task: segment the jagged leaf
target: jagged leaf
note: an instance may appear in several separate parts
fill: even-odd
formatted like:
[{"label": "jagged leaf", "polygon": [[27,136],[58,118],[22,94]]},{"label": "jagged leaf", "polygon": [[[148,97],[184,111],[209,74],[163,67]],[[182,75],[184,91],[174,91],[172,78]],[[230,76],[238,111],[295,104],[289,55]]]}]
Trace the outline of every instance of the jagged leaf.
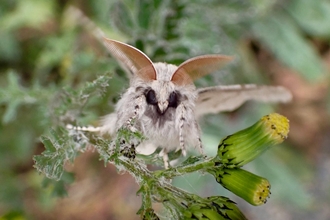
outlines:
[{"label": "jagged leaf", "polygon": [[67,160],[73,162],[79,151],[83,150],[86,144],[82,143],[78,143],[73,142],[74,134],[73,136],[69,136],[66,130],[62,129],[50,129],[50,136],[45,136],[47,135],[41,137],[41,141],[45,147],[45,151],[38,155],[34,156],[35,165],[34,166],[38,171],[42,173],[48,178],[53,179],[57,181],[60,180],[64,171],[64,164]]}]

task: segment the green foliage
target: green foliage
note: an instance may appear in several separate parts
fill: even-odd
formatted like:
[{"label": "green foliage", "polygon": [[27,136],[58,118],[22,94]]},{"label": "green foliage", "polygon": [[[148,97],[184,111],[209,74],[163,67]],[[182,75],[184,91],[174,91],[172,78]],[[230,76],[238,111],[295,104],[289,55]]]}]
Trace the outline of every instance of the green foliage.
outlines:
[{"label": "green foliage", "polygon": [[43,93],[38,86],[34,86],[29,89],[25,89],[20,85],[19,80],[17,73],[11,71],[7,73],[7,78],[8,84],[0,89],[0,98],[1,96],[0,104],[5,104],[7,107],[5,112],[2,118],[2,123],[6,124],[12,121],[16,118],[17,112],[19,107],[23,105],[35,105],[38,101],[42,101],[42,97],[38,94]]},{"label": "green foliage", "polygon": [[[41,139],[46,149],[42,154],[34,157],[36,169],[48,178],[61,181],[64,170],[64,164],[68,161],[73,162],[78,152],[85,151],[87,145],[93,145],[100,154],[100,159],[104,160],[105,164],[111,163],[115,165],[118,170],[129,172],[141,187],[138,192],[142,197],[142,206],[138,212],[142,219],[159,219],[152,209],[152,203],[162,201],[165,208],[168,212],[167,216],[171,219],[192,219],[196,218],[217,219],[245,219],[245,217],[229,198],[215,196],[204,198],[186,192],[172,185],[171,181],[174,177],[197,171],[207,172],[215,176],[216,180],[227,189],[254,205],[260,205],[266,202],[270,192],[270,184],[266,179],[238,168],[244,164],[237,163],[228,166],[228,162],[240,157],[240,161],[246,159],[241,154],[248,155],[253,154],[255,158],[265,151],[270,146],[281,142],[288,132],[288,120],[276,113],[265,117],[252,126],[229,136],[219,144],[219,148],[227,143],[226,153],[230,154],[230,158],[221,151],[213,158],[197,157],[190,157],[179,166],[168,169],[153,172],[147,169],[145,161],[136,158],[135,147],[145,139],[139,132],[132,132],[125,128],[119,129],[115,138],[110,142],[105,141],[102,137],[92,134],[92,139],[88,139],[81,131],[59,129],[58,131],[51,130],[51,137],[43,136]],[[254,145],[252,149],[238,148],[235,146],[250,145]],[[236,140],[230,143],[224,142],[230,139]],[[63,183],[60,182],[59,186],[63,189]],[[252,160],[249,156],[246,163]],[[257,133],[257,137],[250,139]],[[268,123],[269,118],[273,118]]]},{"label": "green foliage", "polygon": [[[72,16],[67,10],[69,5],[63,1],[47,0],[3,0],[0,4],[0,110],[1,114],[0,137],[0,174],[1,178],[0,201],[0,218],[27,218],[33,210],[24,208],[24,199],[28,190],[33,190],[40,194],[44,193],[40,179],[35,178],[35,187],[31,187],[32,160],[34,154],[37,167],[51,177],[60,181],[45,180],[44,185],[52,188],[53,194],[64,196],[67,185],[73,181],[73,175],[64,171],[64,164],[71,163],[85,148],[77,144],[77,140],[85,140],[83,133],[68,133],[64,128],[65,124],[86,125],[94,122],[101,116],[113,111],[113,106],[128,83],[125,75],[119,70],[115,61],[108,57],[105,49],[92,36],[90,29]],[[252,40],[263,46],[283,64],[295,70],[307,81],[313,82],[324,78],[325,70],[320,54],[314,45],[315,41],[329,42],[330,6],[327,0],[299,0],[281,1],[239,0],[221,1],[211,0],[195,1],[177,0],[150,1],[116,0],[86,1],[82,3],[76,0],[69,2],[80,8],[112,38],[132,44],[147,53],[153,60],[177,64],[193,56],[209,53],[221,53],[237,56],[236,62],[218,74],[214,74],[198,81],[197,86],[206,86],[222,83],[263,83],[266,79],[261,73],[252,53],[246,46],[246,41]],[[271,163],[282,163],[273,167],[264,165],[270,160],[258,160],[255,166],[262,175],[267,176],[278,190],[275,195],[281,195],[282,201],[288,201],[306,211],[311,202],[303,202],[309,198],[303,183],[311,181],[314,176],[310,169],[298,172],[296,167],[308,166],[305,160],[298,159],[297,153],[289,153],[287,149],[281,149],[282,153],[275,153]],[[246,116],[247,111],[243,109],[235,113],[236,121],[224,115],[211,116],[205,119],[210,125],[205,127],[205,146],[216,146],[210,142],[248,125],[254,122],[261,115],[272,110],[263,106],[258,106]],[[102,160],[107,164],[109,160],[116,162],[107,151],[111,142],[91,135],[86,137],[96,146]],[[154,156],[136,155],[136,160],[142,160],[154,164],[163,164],[155,152]],[[203,191],[208,183],[201,181],[202,186],[194,185],[193,179],[190,187]],[[154,216],[152,209],[145,208],[140,212],[151,218]],[[198,163],[201,158],[191,158],[181,166]],[[210,185],[211,191],[220,193],[218,186]],[[180,157],[180,152],[172,153],[172,159]],[[141,188],[146,198],[150,189]],[[287,185],[289,190],[283,190],[282,185]],[[127,155],[133,154],[128,148]],[[146,207],[150,201],[146,199]],[[286,162],[280,158],[287,158]],[[291,155],[289,158],[282,155]]]},{"label": "green foliage", "polygon": [[50,130],[51,137],[41,136],[41,140],[46,150],[40,155],[34,156],[35,166],[38,171],[44,173],[48,179],[60,180],[62,175],[64,171],[64,164],[68,161],[73,162],[77,156],[78,152],[84,152],[86,148],[86,142],[87,138],[82,135],[76,135],[72,138],[78,143],[75,143],[72,139],[62,127],[58,131],[54,130]]},{"label": "green foliage", "polygon": [[143,51],[156,62],[157,61],[161,62],[165,60],[170,63],[176,64],[180,64],[189,57],[190,49],[178,42],[183,37],[180,28],[181,21],[185,18],[186,14],[185,10],[187,6],[184,1],[180,0],[180,1],[169,0],[163,1],[154,1],[151,3],[148,1],[142,0],[140,1],[119,1],[115,2],[112,7],[110,13],[114,15],[113,25],[130,38],[130,44]]}]

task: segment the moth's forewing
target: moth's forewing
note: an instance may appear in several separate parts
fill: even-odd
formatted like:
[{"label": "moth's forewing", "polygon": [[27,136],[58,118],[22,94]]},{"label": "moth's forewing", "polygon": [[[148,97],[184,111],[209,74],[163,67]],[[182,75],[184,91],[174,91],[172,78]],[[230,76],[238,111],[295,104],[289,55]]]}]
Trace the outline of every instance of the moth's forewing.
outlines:
[{"label": "moth's forewing", "polygon": [[275,103],[282,102],[282,103],[289,102],[292,98],[290,91],[280,86],[268,86],[248,84],[249,85],[234,85],[209,87],[205,88],[198,89],[198,97],[196,102],[196,106],[195,113],[197,117],[210,113],[216,113],[226,111],[232,111],[241,106],[245,102],[249,100],[253,100],[263,102],[271,103]]}]

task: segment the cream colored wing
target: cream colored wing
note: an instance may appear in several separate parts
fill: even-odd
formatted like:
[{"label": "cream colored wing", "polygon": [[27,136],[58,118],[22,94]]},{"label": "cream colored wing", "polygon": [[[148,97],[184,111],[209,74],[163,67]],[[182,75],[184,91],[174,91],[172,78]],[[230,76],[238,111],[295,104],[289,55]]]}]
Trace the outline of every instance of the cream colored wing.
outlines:
[{"label": "cream colored wing", "polygon": [[197,98],[195,113],[197,117],[210,113],[216,113],[226,111],[230,111],[234,110],[240,106],[245,102],[249,100],[253,100],[262,102],[273,103],[282,103],[289,102],[292,98],[290,91],[280,86],[272,86],[258,85],[248,84],[246,85],[224,85],[212,87],[202,88],[198,89],[198,100]]}]

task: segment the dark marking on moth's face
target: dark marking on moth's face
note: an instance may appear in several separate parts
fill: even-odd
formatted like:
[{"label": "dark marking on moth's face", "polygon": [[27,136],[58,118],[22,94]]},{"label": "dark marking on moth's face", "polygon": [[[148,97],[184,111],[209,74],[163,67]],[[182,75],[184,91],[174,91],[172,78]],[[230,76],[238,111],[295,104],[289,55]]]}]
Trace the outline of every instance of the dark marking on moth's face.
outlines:
[{"label": "dark marking on moth's face", "polygon": [[168,104],[166,108],[162,110],[160,109],[159,104],[159,100],[157,99],[157,95],[154,89],[149,88],[147,89],[146,89],[144,93],[148,107],[146,110],[145,115],[152,119],[153,122],[159,126],[161,126],[167,121],[173,121],[175,118],[175,111],[181,100],[181,95],[178,91],[174,91],[170,93],[167,99]]},{"label": "dark marking on moth's face", "polygon": [[176,91],[175,91],[171,93],[169,97],[168,102],[169,102],[168,107],[172,107],[175,108],[178,106],[178,95]]},{"label": "dark marking on moth's face", "polygon": [[151,105],[157,105],[158,103],[155,91],[151,89],[145,94],[145,95],[147,103]]},{"label": "dark marking on moth's face", "polygon": [[179,100],[181,95],[180,94],[179,92],[175,91],[171,92],[167,100],[168,101],[168,105],[167,108],[162,111],[160,110],[159,105],[157,98],[156,92],[152,89],[150,88],[146,90],[144,94],[145,94],[147,104],[155,107],[159,115],[164,115],[169,108],[177,108],[178,105],[180,100]]}]

